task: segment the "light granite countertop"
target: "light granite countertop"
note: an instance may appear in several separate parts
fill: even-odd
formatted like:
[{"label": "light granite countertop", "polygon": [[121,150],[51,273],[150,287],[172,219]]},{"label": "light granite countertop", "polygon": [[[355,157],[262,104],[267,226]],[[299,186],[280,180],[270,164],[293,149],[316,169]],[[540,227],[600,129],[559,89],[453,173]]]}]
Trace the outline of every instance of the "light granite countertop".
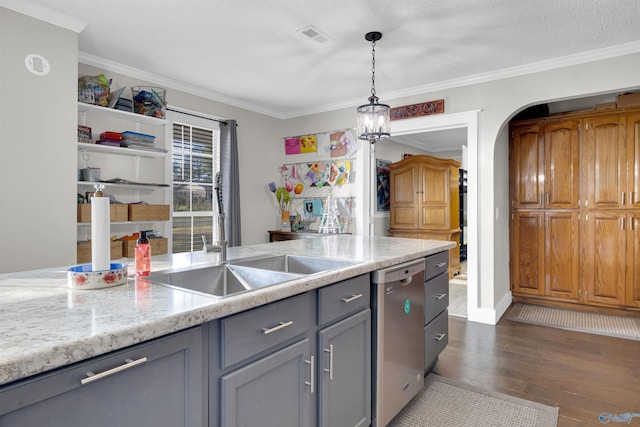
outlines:
[{"label": "light granite countertop", "polygon": [[[0,274],[0,384],[4,384],[191,327],[222,317],[379,269],[442,251],[456,246],[453,242],[414,239],[338,235],[323,237],[228,248],[228,260],[268,254],[295,254],[358,261],[355,265],[313,275],[283,283],[222,298],[151,283],[131,277],[126,285],[93,290],[80,290],[67,288],[67,266],[63,267],[4,274]],[[192,253],[152,257],[152,271],[203,267],[220,263],[219,254]],[[129,274],[134,273],[133,259],[124,259],[129,265]]]}]

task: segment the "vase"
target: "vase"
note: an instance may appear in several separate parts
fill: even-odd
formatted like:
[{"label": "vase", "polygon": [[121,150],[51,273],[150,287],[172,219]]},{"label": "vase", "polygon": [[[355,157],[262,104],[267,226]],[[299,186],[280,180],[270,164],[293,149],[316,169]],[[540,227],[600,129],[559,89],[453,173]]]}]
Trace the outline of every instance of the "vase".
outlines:
[{"label": "vase", "polygon": [[291,231],[290,218],[290,212],[287,210],[281,210],[281,231]]}]

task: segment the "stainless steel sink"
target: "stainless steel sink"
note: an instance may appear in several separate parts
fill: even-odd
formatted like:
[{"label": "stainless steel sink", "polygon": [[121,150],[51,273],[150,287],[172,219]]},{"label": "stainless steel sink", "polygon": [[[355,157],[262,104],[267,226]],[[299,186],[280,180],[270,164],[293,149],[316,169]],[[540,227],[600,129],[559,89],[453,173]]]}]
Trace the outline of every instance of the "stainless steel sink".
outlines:
[{"label": "stainless steel sink", "polygon": [[275,255],[258,258],[233,261],[229,261],[229,264],[236,266],[243,266],[267,270],[298,274],[313,274],[350,266],[357,264],[358,262],[349,261],[337,259],[313,257],[298,255]]},{"label": "stainless steel sink", "polygon": [[222,297],[249,290],[284,282],[301,277],[297,275],[226,265],[215,266],[167,273],[152,273],[148,278],[151,282],[164,285],[169,285]]},{"label": "stainless steel sink", "polygon": [[357,262],[334,259],[321,258],[293,255],[274,255],[232,260],[222,265],[185,270],[153,273],[147,278],[153,283],[181,288],[222,297],[286,282],[309,275],[357,264]]}]

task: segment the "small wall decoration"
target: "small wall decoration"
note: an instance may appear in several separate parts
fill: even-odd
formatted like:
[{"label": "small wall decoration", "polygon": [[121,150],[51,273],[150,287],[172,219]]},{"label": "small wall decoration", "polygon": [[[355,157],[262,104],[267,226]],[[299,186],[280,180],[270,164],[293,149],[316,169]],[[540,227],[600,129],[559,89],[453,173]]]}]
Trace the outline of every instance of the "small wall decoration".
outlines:
[{"label": "small wall decoration", "polygon": [[332,158],[341,157],[348,157],[357,151],[357,143],[352,130],[342,130],[308,135],[287,137],[284,138],[285,155],[319,153],[318,147],[322,147],[322,154],[327,155]]},{"label": "small wall decoration", "polygon": [[316,136],[314,135],[308,135],[300,137],[300,153],[310,153],[317,152],[317,143]]},{"label": "small wall decoration", "polygon": [[444,113],[444,99],[432,101],[398,107],[391,108],[390,113],[390,117],[391,121],[405,119],[430,115]]},{"label": "small wall decoration", "polygon": [[389,179],[390,172],[388,166],[391,162],[391,161],[377,159],[376,162],[377,169],[376,174],[377,202],[377,211],[390,211],[390,177]]},{"label": "small wall decoration", "polygon": [[285,154],[288,155],[296,154],[300,154],[301,150],[300,143],[300,138],[296,137],[290,137],[284,139],[285,150]]}]

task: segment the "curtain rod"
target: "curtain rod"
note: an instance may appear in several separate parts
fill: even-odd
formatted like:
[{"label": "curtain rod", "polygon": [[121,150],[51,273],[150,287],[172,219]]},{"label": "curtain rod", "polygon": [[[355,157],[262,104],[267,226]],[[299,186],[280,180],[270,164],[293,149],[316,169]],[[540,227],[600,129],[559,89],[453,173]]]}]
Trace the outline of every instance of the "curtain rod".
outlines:
[{"label": "curtain rod", "polygon": [[206,117],[195,114],[169,108],[166,108],[167,111],[170,111],[178,113],[196,117],[199,118],[213,121],[226,125],[228,124],[228,122],[224,120],[215,119],[210,117]]}]

